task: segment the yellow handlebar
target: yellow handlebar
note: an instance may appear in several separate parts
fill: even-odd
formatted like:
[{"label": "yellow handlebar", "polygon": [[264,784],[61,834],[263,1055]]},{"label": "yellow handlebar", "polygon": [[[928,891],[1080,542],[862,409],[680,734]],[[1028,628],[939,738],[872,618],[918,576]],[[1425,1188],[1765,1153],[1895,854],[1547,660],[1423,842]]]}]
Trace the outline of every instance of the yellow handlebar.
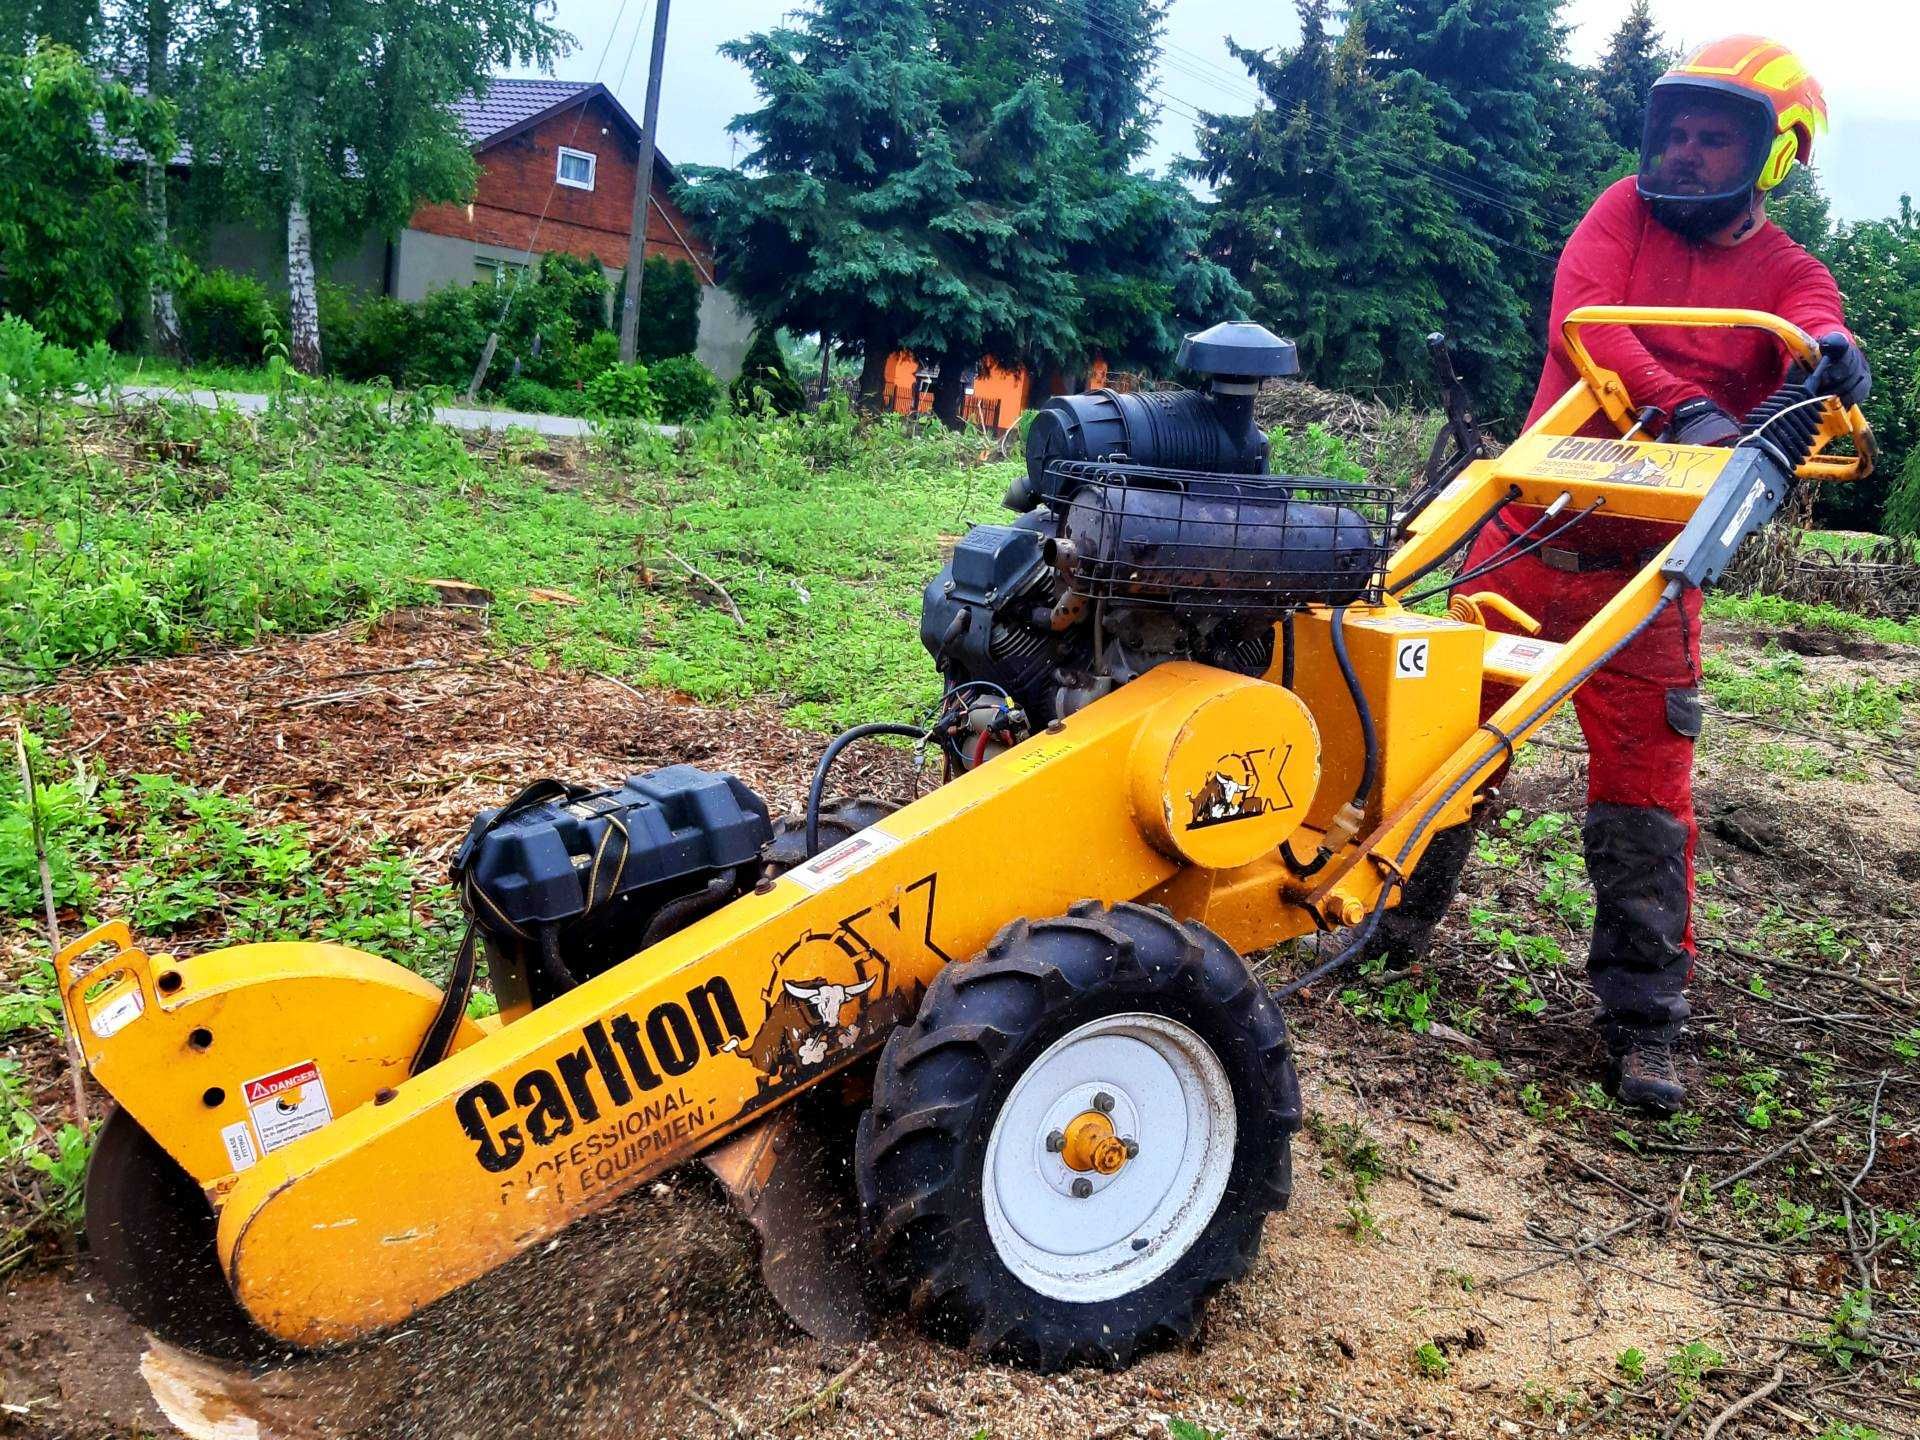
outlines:
[{"label": "yellow handlebar", "polygon": [[[1637,424],[1633,401],[1618,375],[1595,362],[1579,333],[1583,327],[1602,325],[1657,326],[1688,328],[1744,328],[1761,330],[1775,337],[1795,360],[1811,369],[1821,358],[1817,342],[1797,325],[1771,313],[1748,309],[1615,305],[1579,307],[1567,316],[1561,329],[1568,353],[1580,377],[1624,436]],[[1829,397],[1823,409],[1821,447],[1842,436],[1854,439],[1856,455],[1843,457],[1815,457],[1798,471],[1801,477],[1829,480],[1861,479],[1872,472],[1876,448],[1871,428],[1857,407],[1844,407],[1837,398]]]}]

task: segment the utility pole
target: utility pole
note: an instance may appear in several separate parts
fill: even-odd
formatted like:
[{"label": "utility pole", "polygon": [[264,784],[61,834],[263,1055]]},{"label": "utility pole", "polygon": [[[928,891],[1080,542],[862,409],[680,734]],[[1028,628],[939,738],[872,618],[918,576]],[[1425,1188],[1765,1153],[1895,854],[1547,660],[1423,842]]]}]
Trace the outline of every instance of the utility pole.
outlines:
[{"label": "utility pole", "polygon": [[636,358],[638,313],[641,300],[646,228],[655,160],[657,120],[670,4],[670,0],[658,0],[644,110],[626,270],[624,278],[624,307],[620,332],[619,356],[623,363],[632,363]]}]

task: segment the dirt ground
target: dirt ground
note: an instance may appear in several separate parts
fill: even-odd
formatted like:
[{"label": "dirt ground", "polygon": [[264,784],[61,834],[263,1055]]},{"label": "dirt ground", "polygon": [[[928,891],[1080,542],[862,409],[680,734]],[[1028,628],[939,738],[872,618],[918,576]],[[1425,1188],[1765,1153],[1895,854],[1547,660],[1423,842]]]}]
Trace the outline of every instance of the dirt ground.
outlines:
[{"label": "dirt ground", "polygon": [[[1470,1036],[1443,1022],[1425,1034],[1354,1015],[1333,989],[1304,995],[1293,1011],[1311,1125],[1297,1140],[1295,1205],[1271,1222],[1255,1273],[1217,1298],[1199,1340],[1119,1372],[1037,1377],[930,1344],[891,1318],[871,1343],[830,1347],[798,1333],[758,1287],[753,1236],[698,1167],[675,1172],[375,1341],[249,1374],[214,1370],[151,1342],[92,1286],[85,1258],[48,1254],[0,1281],[0,1436],[120,1436],[189,1433],[228,1437],[735,1436],[1328,1436],[1698,1434],[1745,1396],[1718,1435],[1819,1435],[1833,1423],[1873,1424],[1885,1436],[1920,1434],[1911,1370],[1920,1308],[1900,1246],[1877,1250],[1881,1212],[1920,1212],[1920,1077],[1883,1039],[1920,1018],[1912,880],[1920,874],[1920,816],[1911,742],[1832,736],[1844,779],[1789,781],[1754,764],[1745,722],[1719,721],[1702,767],[1703,860],[1725,914],[1703,924],[1692,1080],[1702,1120],[1684,1131],[1624,1117],[1592,1099],[1597,1055],[1576,966],[1536,977],[1547,1009],[1524,1020],[1491,1007]],[[474,812],[542,773],[597,781],[680,760],[734,772],[791,811],[819,743],[763,707],[719,709],[499,657],[470,617],[441,610],[243,652],[153,662],[64,683],[34,697],[72,710],[64,751],[94,755],[114,774],[156,770],[248,795],[270,816],[303,820],[337,865],[384,838],[439,864]],[[1473,932],[1476,906],[1506,905],[1553,929],[1531,868],[1505,868],[1477,860],[1433,958],[1411,977],[1470,1007],[1490,974],[1512,972]],[[1729,1196],[1741,1167],[1810,1202],[1824,1170],[1854,1174],[1849,1193],[1875,1231],[1780,1237],[1756,1216],[1695,1208],[1687,1197],[1712,1185]],[[1583,763],[1561,728],[1509,785],[1506,802],[1528,814],[1578,812]],[[1847,1369],[1834,1363],[1821,1331],[1864,1254],[1888,1300]],[[1798,636],[1811,668],[1912,679],[1920,654]],[[1800,968],[1760,947],[1770,927],[1823,920],[1847,927],[1846,955]],[[1772,1051],[1792,1113],[1764,1132],[1742,1122],[1744,1076]],[[855,762],[847,788],[908,799],[912,770],[885,752]],[[1794,1087],[1810,1047],[1820,1049],[1828,1107]],[[58,1052],[32,1054],[44,1104],[59,1105]],[[183,754],[162,717],[185,709],[206,716]],[[1694,1377],[1671,1366],[1691,1341],[1713,1349]],[[1490,1080],[1449,1057],[1464,1053],[1505,1067]],[[1356,1136],[1382,1178],[1356,1181]],[[1737,651],[1756,638],[1725,631],[1710,638]]]}]

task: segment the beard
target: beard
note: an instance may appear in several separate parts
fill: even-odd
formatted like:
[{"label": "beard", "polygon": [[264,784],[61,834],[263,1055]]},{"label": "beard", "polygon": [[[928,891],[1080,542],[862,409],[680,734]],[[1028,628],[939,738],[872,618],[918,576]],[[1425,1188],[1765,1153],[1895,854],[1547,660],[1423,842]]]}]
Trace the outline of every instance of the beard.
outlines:
[{"label": "beard", "polygon": [[1701,240],[1725,228],[1749,209],[1753,197],[1750,193],[1709,200],[1699,200],[1670,196],[1649,199],[1648,204],[1654,219],[1668,229],[1691,241]]}]

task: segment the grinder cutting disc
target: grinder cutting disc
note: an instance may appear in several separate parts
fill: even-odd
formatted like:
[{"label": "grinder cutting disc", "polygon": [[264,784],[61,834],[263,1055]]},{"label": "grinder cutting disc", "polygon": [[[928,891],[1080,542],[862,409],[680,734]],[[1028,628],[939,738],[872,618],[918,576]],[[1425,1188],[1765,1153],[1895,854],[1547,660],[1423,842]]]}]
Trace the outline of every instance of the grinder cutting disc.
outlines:
[{"label": "grinder cutting disc", "polygon": [[275,1347],[271,1337],[254,1325],[231,1293],[217,1260],[217,1219],[199,1184],[124,1110],[114,1109],[100,1128],[85,1185],[86,1235],[95,1266],[113,1297],[137,1322],[167,1342],[222,1359],[252,1359]]}]

